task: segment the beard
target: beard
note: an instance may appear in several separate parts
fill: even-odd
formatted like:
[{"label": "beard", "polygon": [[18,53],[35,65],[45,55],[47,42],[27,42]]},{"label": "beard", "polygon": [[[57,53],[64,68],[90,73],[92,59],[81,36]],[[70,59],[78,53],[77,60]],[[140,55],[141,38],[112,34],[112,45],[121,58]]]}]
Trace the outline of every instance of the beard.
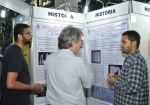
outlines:
[{"label": "beard", "polygon": [[121,48],[121,52],[123,53],[126,53],[123,48],[122,50]]},{"label": "beard", "polygon": [[32,39],[30,39],[30,40],[25,38],[24,36],[23,38],[23,42],[25,45],[30,44],[32,43]]}]

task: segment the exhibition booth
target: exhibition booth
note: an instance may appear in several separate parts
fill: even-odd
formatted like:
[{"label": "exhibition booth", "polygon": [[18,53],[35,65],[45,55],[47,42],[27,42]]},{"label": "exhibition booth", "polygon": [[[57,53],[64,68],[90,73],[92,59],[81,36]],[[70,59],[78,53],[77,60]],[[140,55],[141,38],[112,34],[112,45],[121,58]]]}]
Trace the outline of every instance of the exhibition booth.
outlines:
[{"label": "exhibition booth", "polygon": [[[86,49],[87,47],[86,53],[88,61],[89,68],[93,71],[95,79],[94,83],[90,91],[88,91],[91,97],[87,99],[87,105],[112,105],[113,99],[113,87],[109,87],[107,83],[107,74],[111,72],[116,73],[121,69],[124,59],[126,55],[122,55],[119,44],[120,44],[121,35],[124,31],[129,30],[134,30],[138,31],[141,36],[141,41],[139,49],[142,54],[145,58],[147,62],[148,66],[148,70],[150,70],[149,59],[150,61],[150,33],[149,29],[150,21],[150,5],[148,4],[135,1],[130,1],[122,3],[113,6],[94,11],[87,14],[86,23],[87,35],[86,42],[87,40]],[[95,60],[94,59],[94,55],[99,56],[99,59]],[[150,74],[149,72],[149,76],[150,78]]]},{"label": "exhibition booth", "polygon": [[[113,87],[110,87],[107,83],[107,74],[112,72],[114,73],[118,73],[122,66],[124,59],[126,55],[122,55],[120,48],[120,44],[121,34],[127,30],[135,30],[139,32],[141,36],[141,43],[139,48],[142,54],[145,58],[148,64],[150,59],[150,33],[149,29],[150,21],[150,5],[148,4],[135,1],[127,1],[122,3],[90,12],[86,14],[77,13],[66,11],[44,8],[35,6],[33,7],[29,7],[27,11],[29,14],[24,13],[14,19],[14,24],[21,22],[29,24],[33,33],[33,40],[32,44],[30,48],[30,56],[29,65],[31,70],[30,72],[32,81],[40,83],[44,85],[46,90],[46,88],[44,64],[47,56],[53,53],[58,51],[58,37],[62,29],[68,25],[72,25],[81,29],[84,34],[84,44],[82,48],[77,56],[80,56],[86,63],[89,69],[93,71],[94,77],[94,83],[91,89],[85,90],[86,96],[86,105],[112,105],[113,101]],[[45,92],[42,94],[38,94],[32,95],[32,105],[46,105]],[[150,65],[148,65],[148,69],[150,70]],[[149,75],[150,78],[150,72]]]}]

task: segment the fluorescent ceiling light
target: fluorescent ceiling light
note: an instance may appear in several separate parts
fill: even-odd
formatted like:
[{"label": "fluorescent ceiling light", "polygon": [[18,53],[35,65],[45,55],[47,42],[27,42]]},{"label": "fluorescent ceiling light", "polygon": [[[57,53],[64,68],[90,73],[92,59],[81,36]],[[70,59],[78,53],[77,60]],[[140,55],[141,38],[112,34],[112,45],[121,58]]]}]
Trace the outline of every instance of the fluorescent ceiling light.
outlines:
[{"label": "fluorescent ceiling light", "polygon": [[84,10],[84,14],[87,14],[88,10],[88,7],[90,3],[90,0],[86,0],[86,4]]},{"label": "fluorescent ceiling light", "polygon": [[6,13],[5,10],[2,10],[1,13],[1,17],[3,17],[4,18]]},{"label": "fluorescent ceiling light", "polygon": [[88,10],[88,5],[86,5],[84,9],[84,14],[87,14]]}]

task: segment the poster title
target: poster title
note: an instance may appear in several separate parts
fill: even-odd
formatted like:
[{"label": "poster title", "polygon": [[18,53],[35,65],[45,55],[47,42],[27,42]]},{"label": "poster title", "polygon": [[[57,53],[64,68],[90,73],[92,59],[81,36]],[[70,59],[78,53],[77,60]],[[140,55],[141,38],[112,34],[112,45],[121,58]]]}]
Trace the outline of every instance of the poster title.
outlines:
[{"label": "poster title", "polygon": [[[48,16],[56,17],[63,18],[67,18],[67,14],[63,13],[50,12],[48,12]],[[70,15],[70,19],[74,19],[73,15]]]},{"label": "poster title", "polygon": [[115,9],[111,9],[109,10],[103,11],[95,14],[95,17],[98,17],[108,15],[116,13],[116,10]]},{"label": "poster title", "polygon": [[150,8],[146,7],[144,7],[144,9],[146,12],[150,12]]}]

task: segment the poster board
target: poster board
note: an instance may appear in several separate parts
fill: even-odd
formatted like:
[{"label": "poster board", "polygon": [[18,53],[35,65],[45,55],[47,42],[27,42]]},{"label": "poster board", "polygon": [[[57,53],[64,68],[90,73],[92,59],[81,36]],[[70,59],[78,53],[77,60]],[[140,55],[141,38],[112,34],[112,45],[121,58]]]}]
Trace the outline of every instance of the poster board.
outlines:
[{"label": "poster board", "polygon": [[[91,104],[98,105],[112,105],[113,103],[114,94],[113,91],[113,87],[109,86],[107,83],[107,74],[110,72],[114,71],[118,73],[122,66],[125,56],[124,54],[123,56],[120,47],[120,42],[122,33],[129,29],[130,19],[129,10],[127,9],[124,10],[122,7],[129,7],[129,2],[125,2],[123,3],[106,8],[94,11],[87,14],[87,25],[86,29],[87,34],[86,39],[87,44],[86,45],[86,51],[88,64],[89,70],[90,68],[93,72],[94,76],[94,83],[91,89],[91,90],[88,91],[89,97],[87,100],[88,104],[86,105],[93,105]],[[98,55],[99,56],[95,58],[98,60],[93,60],[95,55],[97,56]],[[107,11],[112,11],[108,14]]]},{"label": "poster board", "polygon": [[[34,39],[33,41],[32,50],[32,55],[31,62],[34,62],[32,69],[34,69],[33,73],[32,73],[34,78],[33,79],[35,82],[43,84],[46,90],[45,71],[45,61],[47,56],[53,53],[58,51],[58,38],[62,29],[67,26],[70,25],[77,27],[84,33],[85,27],[85,15],[83,14],[71,13],[67,13],[64,11],[49,9],[48,9],[37,7],[32,8],[37,11],[35,12],[34,13],[34,17],[32,22]],[[46,96],[46,92],[45,90],[42,94],[38,94],[34,95],[33,99],[34,101],[34,105],[46,105],[46,99],[45,94]],[[80,49],[79,54],[76,56],[79,56],[84,59],[83,55],[84,55],[84,48]],[[43,14],[38,14],[42,12],[38,12],[41,11],[42,11]],[[77,17],[81,17],[80,19]]]},{"label": "poster board", "polygon": [[[118,73],[122,66],[124,59],[125,55],[122,55],[121,49],[120,46],[120,42],[122,33],[128,30],[128,18],[124,18],[126,19],[116,21],[116,20],[111,19],[111,22],[107,22],[104,24],[103,24],[99,21],[97,25],[87,26],[87,30],[88,34],[87,39],[87,53],[88,65],[89,69],[93,71],[94,77],[94,83],[91,89],[90,94],[91,99],[93,98],[106,104],[112,104],[113,102],[113,98],[114,94],[113,91],[113,87],[110,87],[107,83],[107,74],[110,72],[116,72]],[[94,58],[92,58],[96,55],[98,57]],[[93,60],[93,59],[97,59],[98,60]]]},{"label": "poster board", "polygon": [[[150,56],[149,51],[150,45],[148,44],[150,40],[150,32],[148,26],[149,28],[150,22],[150,13],[149,15],[150,11],[149,12],[150,5],[148,4],[147,4],[135,1],[132,1],[132,3],[131,8],[127,8],[130,9],[127,11],[129,11],[127,15],[126,16],[124,15],[125,16],[119,15],[117,16],[118,20],[125,19],[127,19],[128,23],[128,29],[133,30],[134,30],[138,31],[141,36],[141,42],[139,48],[139,49],[141,53],[144,57],[146,60],[147,64],[149,64],[150,62]],[[106,105],[113,104],[102,100],[99,100],[95,98],[90,97],[87,101],[88,101],[88,104],[87,105]],[[109,19],[110,18],[104,19],[105,18],[98,20],[100,21],[90,22],[88,23],[90,27],[91,26],[96,26],[100,24],[100,25],[102,24],[106,24],[113,21],[115,22],[117,19],[113,18]],[[150,69],[150,65],[148,65],[148,70]],[[89,94],[91,94],[91,91],[89,91]],[[150,74],[149,72],[149,76],[150,78]]]},{"label": "poster board", "polygon": [[[36,51],[36,74],[35,72],[36,77],[35,79],[37,83],[40,83],[44,85],[45,86],[46,86],[45,77],[45,70],[44,66],[45,62],[47,56],[53,53],[58,51],[58,47],[57,42],[58,44],[58,38],[61,31],[65,26],[70,25],[68,22],[67,24],[62,22],[56,23],[50,22],[39,20],[40,21],[35,21],[34,24],[36,25],[34,25],[36,29],[35,30],[36,48],[35,53]],[[45,97],[46,93],[45,93],[42,95],[38,94],[40,95],[35,96],[35,104],[37,105],[42,104],[46,104]],[[84,25],[70,24],[79,28],[83,31],[84,31]],[[80,50],[80,51],[79,55],[83,56],[83,50]]]},{"label": "poster board", "polygon": [[[36,33],[36,29],[37,23],[42,24],[48,23],[57,25],[59,24],[63,25],[72,24],[76,26],[80,26],[85,28],[84,33],[85,31],[85,47],[86,53],[83,55],[86,55],[86,60],[90,69],[93,70],[95,76],[95,80],[99,80],[94,83],[94,84],[91,90],[88,90],[89,97],[87,100],[87,105],[107,105],[112,104],[112,99],[114,99],[108,96],[108,95],[104,97],[100,97],[102,93],[103,94],[109,93],[111,97],[113,95],[112,91],[108,89],[106,82],[106,74],[111,71],[109,70],[111,65],[112,66],[113,66],[121,68],[121,66],[123,62],[123,58],[120,53],[118,45],[120,41],[120,35],[125,31],[129,29],[134,29],[138,31],[142,34],[146,34],[146,36],[142,36],[142,41],[141,46],[145,46],[144,47],[140,47],[141,53],[145,55],[146,60],[148,61],[148,57],[147,54],[148,52],[146,48],[148,48],[148,40],[149,32],[147,28],[145,28],[143,32],[141,29],[142,29],[141,25],[138,25],[143,23],[142,20],[145,20],[144,23],[147,27],[149,23],[148,21],[146,24],[146,20],[150,17],[146,16],[142,16],[141,12],[140,15],[134,14],[134,7],[133,9],[133,13],[130,13],[130,12],[129,8],[125,10],[121,7],[129,7],[129,2],[125,2],[117,5],[88,13],[86,18],[84,16],[80,14],[81,17],[83,16],[85,18],[81,18],[81,20],[82,21],[73,20],[75,19],[79,19],[77,14],[74,16],[77,18],[72,18],[73,15],[71,15],[67,16],[65,12],[59,11],[50,12],[46,10],[44,10],[45,15],[37,14],[33,15],[35,16],[33,20],[33,27],[34,33]],[[34,44],[35,48],[31,48],[34,53],[34,58],[37,58],[34,64],[33,64],[36,68],[39,61],[40,63],[40,59],[39,59],[42,54],[46,55],[48,53],[47,52],[41,53],[39,52],[39,55],[36,50],[37,46],[37,41],[35,37],[34,42]],[[116,59],[115,54],[119,54],[121,61],[119,62],[113,62],[114,60],[109,61],[106,59]],[[34,97],[34,102],[38,103],[36,105],[41,104],[39,103],[43,101],[37,102],[37,99],[40,100],[40,98]],[[102,73],[103,75],[101,77],[97,75],[97,70],[98,69],[102,70],[98,72]],[[118,33],[114,33],[112,27],[118,29],[119,29]],[[111,43],[116,44],[114,50],[111,47]],[[134,18],[135,18],[142,21],[136,22],[134,24]],[[116,39],[112,37],[113,34],[117,34],[117,35]],[[51,46],[52,50],[56,51],[58,49],[56,49]],[[44,12],[40,10],[38,9],[40,8],[36,8],[37,11],[41,11],[39,13]],[[37,80],[37,76],[38,75],[34,76],[34,80]],[[98,55],[98,59],[97,59],[93,56]],[[104,31],[107,33],[104,33],[102,29],[108,29]],[[103,33],[103,35],[98,35],[99,33]],[[39,82],[44,83],[44,80]],[[108,51],[107,52],[106,47],[108,47]],[[112,11],[109,13],[108,15],[108,11]],[[42,16],[46,17],[44,18],[40,17]],[[108,34],[107,30],[110,30]],[[101,40],[105,38],[105,41]],[[95,40],[96,41],[92,41],[91,39]],[[111,58],[106,58],[108,56]],[[36,71],[33,73],[36,74]],[[134,6],[134,1],[133,4]],[[106,41],[107,43],[104,42]],[[107,46],[104,45],[106,44]],[[113,56],[112,58],[110,57]],[[98,81],[100,80],[101,82]],[[103,87],[101,88],[98,87]]]}]

